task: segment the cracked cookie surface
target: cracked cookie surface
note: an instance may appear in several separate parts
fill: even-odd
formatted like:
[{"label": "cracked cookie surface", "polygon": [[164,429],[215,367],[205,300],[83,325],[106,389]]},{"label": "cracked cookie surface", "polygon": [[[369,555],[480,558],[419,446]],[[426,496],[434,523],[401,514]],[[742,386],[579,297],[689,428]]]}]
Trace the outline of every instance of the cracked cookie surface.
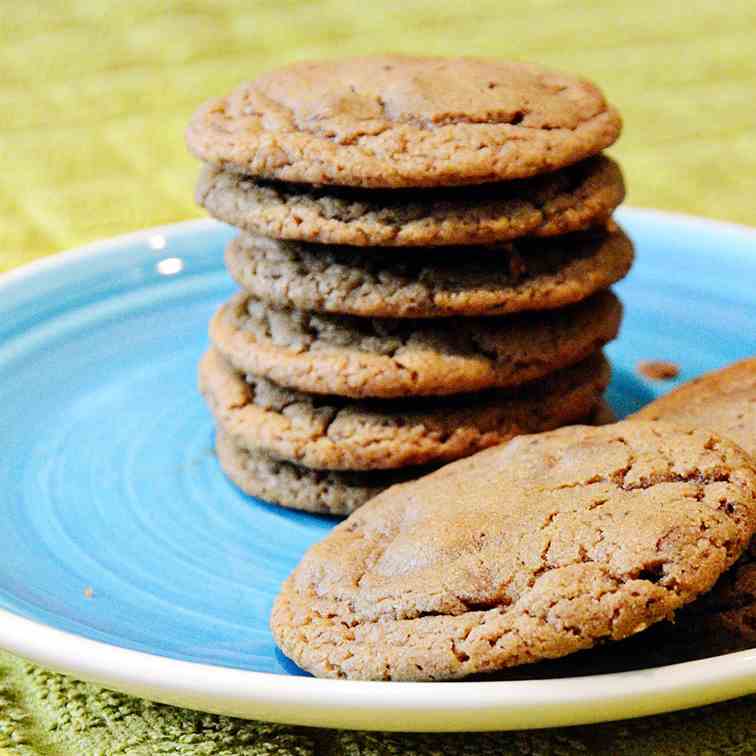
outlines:
[{"label": "cracked cookie surface", "polygon": [[587,417],[595,408],[610,379],[609,365],[600,353],[515,392],[493,391],[478,395],[419,401],[356,401],[306,394],[277,386],[266,379],[235,372],[216,350],[210,350],[199,364],[200,388],[219,426],[237,447],[313,468],[351,470],[385,469],[450,461],[503,442],[521,434],[549,430]]},{"label": "cracked cookie surface", "polygon": [[633,263],[633,247],[628,237],[619,229],[611,231],[598,230],[551,239],[480,248],[433,248],[408,257],[397,250],[374,248],[369,250],[276,240],[244,234],[230,241],[225,256],[227,269],[242,288],[273,306],[363,317],[411,318],[506,315],[517,312],[558,308],[581,301],[625,276]]},{"label": "cracked cookie surface", "polygon": [[201,160],[234,172],[292,182],[384,188],[446,186],[512,180],[559,169],[596,154],[613,143],[621,131],[621,119],[596,86],[582,79],[534,65],[493,59],[384,56],[297,63],[266,73],[228,95],[206,103],[193,115],[186,133],[189,150]]},{"label": "cracked cookie surface", "polygon": [[210,339],[236,371],[265,377],[280,385],[310,393],[355,397],[397,398],[404,396],[441,395],[515,386],[539,378],[588,357],[617,335],[622,310],[618,299],[608,290],[569,308],[497,318],[447,318],[440,320],[397,320],[328,315],[274,308],[242,292],[219,309],[210,324]]},{"label": "cracked cookie surface", "polygon": [[247,494],[284,507],[322,514],[347,515],[390,486],[417,478],[430,471],[430,467],[407,467],[393,470],[361,471],[345,471],[319,470],[303,467],[286,461],[276,460],[262,452],[244,449],[236,445],[230,437],[218,430],[216,434],[216,452],[220,466],[231,481]]},{"label": "cracked cookie surface", "polygon": [[633,421],[600,427],[574,426],[538,435],[525,436],[447,466],[419,480],[392,488],[370,501],[309,551],[283,586],[272,611],[271,626],[277,645],[300,666],[318,676],[363,679],[420,680],[453,679],[563,655],[634,634],[673,614],[708,589],[744,551],[756,527],[756,468],[740,448],[708,431],[685,431],[668,424]]},{"label": "cracked cookie surface", "polygon": [[596,156],[558,171],[529,179],[470,187],[417,190],[367,190],[260,181],[248,176],[204,166],[195,193],[197,203],[218,219],[250,232],[274,238],[356,246],[432,246],[489,244],[527,236],[549,236],[560,235],[603,223],[624,198],[624,184],[619,166],[606,156]]}]

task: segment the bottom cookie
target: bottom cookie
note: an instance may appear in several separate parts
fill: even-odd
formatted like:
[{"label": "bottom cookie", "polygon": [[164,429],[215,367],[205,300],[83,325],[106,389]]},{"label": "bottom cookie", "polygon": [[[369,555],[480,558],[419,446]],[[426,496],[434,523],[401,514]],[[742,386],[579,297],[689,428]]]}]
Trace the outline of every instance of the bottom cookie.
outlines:
[{"label": "bottom cookie", "polygon": [[311,469],[288,462],[275,460],[265,454],[242,449],[234,445],[227,435],[217,431],[216,438],[216,449],[219,462],[226,475],[245,493],[285,507],[317,513],[347,515],[391,485],[417,478],[431,471],[431,467],[408,467],[391,470],[357,471],[332,471]]}]

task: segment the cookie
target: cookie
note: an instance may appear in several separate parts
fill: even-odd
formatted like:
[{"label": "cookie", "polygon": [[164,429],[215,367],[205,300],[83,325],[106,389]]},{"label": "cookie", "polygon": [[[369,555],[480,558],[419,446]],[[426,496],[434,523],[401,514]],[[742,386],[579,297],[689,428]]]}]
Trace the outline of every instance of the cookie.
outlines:
[{"label": "cookie", "polygon": [[303,311],[273,308],[246,294],[240,293],[220,308],[210,323],[210,339],[236,371],[265,377],[278,384],[304,392],[352,397],[392,398],[460,393],[519,385],[576,363],[597,351],[617,334],[621,317],[621,304],[611,292],[602,292],[581,303],[557,310],[502,318],[449,318],[431,321],[393,320],[316,314]]},{"label": "cookie", "polygon": [[347,515],[392,485],[414,479],[428,472],[430,468],[405,468],[364,472],[317,470],[274,459],[261,452],[240,448],[227,436],[221,432],[216,433],[216,452],[222,470],[235,485],[247,494],[284,507],[322,514]]},{"label": "cookie", "polygon": [[708,373],[685,384],[649,404],[633,415],[634,418],[649,420],[661,419],[687,426],[708,428],[734,441],[756,458],[756,357],[751,357],[720,370]]},{"label": "cookie", "polygon": [[490,244],[526,236],[549,236],[565,234],[604,222],[624,198],[624,184],[619,166],[607,157],[597,156],[558,171],[529,179],[460,188],[384,191],[271,182],[206,166],[201,173],[195,194],[197,203],[218,219],[252,233],[282,239],[355,246],[425,246]]},{"label": "cookie", "polygon": [[633,262],[633,246],[625,234],[618,229],[611,231],[599,230],[532,242],[519,242],[493,247],[457,248],[426,248],[422,254],[410,256],[382,248],[361,249],[276,240],[244,234],[231,241],[226,250],[226,264],[233,278],[254,296],[274,306],[365,317],[415,318],[502,315],[521,311],[556,308],[577,302],[607,287],[627,274]]},{"label": "cookie", "polygon": [[210,350],[204,357],[199,369],[201,390],[222,432],[238,447],[313,468],[349,470],[384,469],[451,461],[523,434],[552,429],[585,418],[595,408],[610,378],[609,365],[601,354],[512,392],[496,391],[433,400],[356,401],[306,394],[280,387],[266,379],[235,372],[216,350]]},{"label": "cookie", "polygon": [[191,119],[186,135],[189,149],[198,158],[223,169],[257,177],[309,184],[330,184],[376,188],[427,187],[473,184],[522,178],[562,168],[600,152],[618,139],[622,120],[595,85],[579,78],[530,64],[491,59],[383,56],[296,63],[267,73],[233,91],[229,96],[209,101]]},{"label": "cookie", "polygon": [[742,553],[756,527],[756,468],[743,450],[707,431],[684,431],[671,425],[633,421],[600,427],[574,426],[539,435],[525,436],[447,466],[419,480],[391,488],[366,504],[306,553],[299,566],[285,582],[272,610],[271,626],[276,643],[297,665],[318,676],[392,680],[432,680],[453,679],[569,654],[605,641],[623,639],[666,618],[707,590]]}]

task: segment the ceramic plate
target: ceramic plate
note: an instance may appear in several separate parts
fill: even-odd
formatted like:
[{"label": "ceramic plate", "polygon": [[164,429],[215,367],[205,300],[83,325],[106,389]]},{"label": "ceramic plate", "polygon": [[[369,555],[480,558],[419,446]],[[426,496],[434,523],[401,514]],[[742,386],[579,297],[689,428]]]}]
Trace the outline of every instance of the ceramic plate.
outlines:
[{"label": "ceramic plate", "polygon": [[[195,388],[196,364],[207,343],[206,326],[212,312],[234,289],[222,263],[222,247],[233,231],[211,221],[198,221],[138,233],[51,258],[0,277],[0,514],[3,554],[0,564],[0,646],[58,670],[155,700],[239,716],[300,724],[392,730],[464,730],[538,727],[622,718],[696,705],[756,691],[756,650],[642,671],[557,679],[417,684],[318,680],[302,673],[276,651],[268,629],[268,615],[279,586],[308,546],[326,535],[336,520],[289,511],[243,495],[223,478],[213,454],[212,422]],[[756,352],[756,232],[739,227],[649,211],[626,210],[618,215],[637,244],[637,266],[617,289],[627,306],[621,338],[607,349],[615,370],[608,398],[622,416],[684,380]],[[639,360],[660,358],[681,365],[679,381],[654,384],[634,371]]]}]

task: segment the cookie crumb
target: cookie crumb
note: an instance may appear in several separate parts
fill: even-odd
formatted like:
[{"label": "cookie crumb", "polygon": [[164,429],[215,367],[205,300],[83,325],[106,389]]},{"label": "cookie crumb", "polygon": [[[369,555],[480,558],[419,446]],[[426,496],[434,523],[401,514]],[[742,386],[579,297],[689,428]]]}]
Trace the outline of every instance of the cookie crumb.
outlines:
[{"label": "cookie crumb", "polygon": [[637,372],[647,378],[655,380],[671,380],[678,377],[680,370],[679,366],[674,362],[661,360],[651,360],[638,363]]},{"label": "cookie crumb", "polygon": [[94,594],[94,592],[91,586],[86,586],[83,591],[85,598],[89,599],[93,598]]}]

